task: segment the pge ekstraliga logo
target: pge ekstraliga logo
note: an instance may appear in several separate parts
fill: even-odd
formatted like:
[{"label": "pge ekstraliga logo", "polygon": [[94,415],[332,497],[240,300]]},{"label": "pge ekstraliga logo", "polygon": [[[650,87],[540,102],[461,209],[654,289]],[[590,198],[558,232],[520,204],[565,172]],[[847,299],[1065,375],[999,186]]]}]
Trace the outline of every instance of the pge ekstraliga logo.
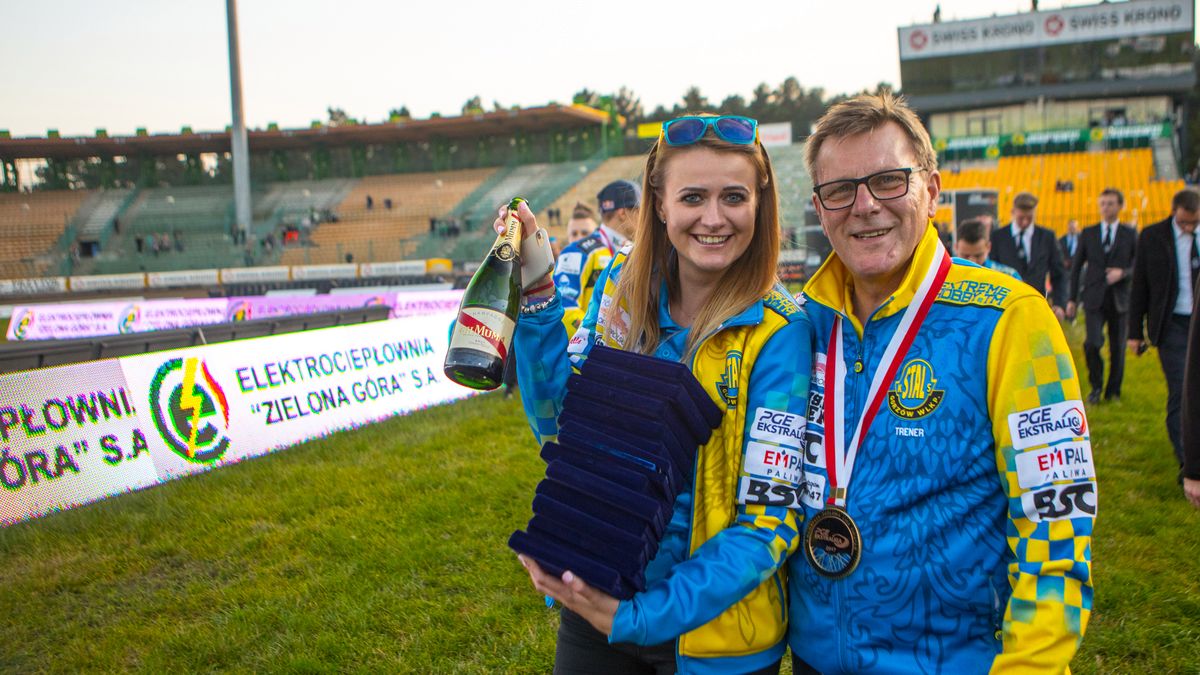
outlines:
[{"label": "pge ekstraliga logo", "polygon": [[151,381],[149,399],[155,425],[160,436],[172,451],[188,462],[209,463],[217,460],[228,451],[231,441],[229,434],[229,406],[223,390],[211,375],[204,361],[200,357],[170,359],[160,366]]}]

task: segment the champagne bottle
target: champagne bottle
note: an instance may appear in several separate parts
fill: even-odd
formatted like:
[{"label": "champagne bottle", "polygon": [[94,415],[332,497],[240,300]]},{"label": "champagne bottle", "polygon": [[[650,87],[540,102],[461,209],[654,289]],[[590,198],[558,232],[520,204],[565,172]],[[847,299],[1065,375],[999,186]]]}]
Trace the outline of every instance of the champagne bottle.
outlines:
[{"label": "champagne bottle", "polygon": [[517,216],[517,208],[525,199],[516,196],[508,206],[504,234],[498,236],[489,253],[473,276],[464,293],[444,364],[444,373],[454,382],[474,389],[493,390],[502,384],[521,301],[521,289],[519,248],[522,237],[521,223]]}]

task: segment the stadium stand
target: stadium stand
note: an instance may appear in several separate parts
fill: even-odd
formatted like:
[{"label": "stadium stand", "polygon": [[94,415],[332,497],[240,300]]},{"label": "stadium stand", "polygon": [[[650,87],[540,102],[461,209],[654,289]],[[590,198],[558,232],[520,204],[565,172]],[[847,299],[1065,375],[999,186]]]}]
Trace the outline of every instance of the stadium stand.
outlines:
[{"label": "stadium stand", "polygon": [[[365,177],[349,188],[335,209],[339,222],[324,222],[314,228],[309,246],[291,247],[285,250],[279,262],[286,265],[343,263],[347,254],[352,254],[354,262],[395,261],[411,256],[413,245],[404,242],[429,232],[430,218],[441,218],[493,173],[495,169],[472,169],[464,170]],[[373,208],[366,209],[368,195],[373,199]],[[385,199],[392,199],[392,209],[385,208]]]},{"label": "stadium stand", "polygon": [[979,188],[994,189],[999,193],[998,213],[1001,225],[1008,222],[1013,196],[1022,191],[1029,191],[1038,196],[1037,222],[1062,234],[1069,219],[1077,219],[1083,225],[1098,219],[1096,199],[1105,187],[1114,187],[1124,192],[1126,201],[1121,220],[1141,226],[1161,218],[1169,212],[1171,196],[1184,187],[1183,180],[1156,180],[1151,148],[1136,149],[1002,157],[994,163],[977,164],[956,169],[954,163],[942,167],[942,186],[944,190]]},{"label": "stadium stand", "polygon": [[118,218],[136,195],[133,189],[111,189],[94,192],[83,204],[72,221],[76,224],[77,238],[80,242],[94,242],[102,249],[113,233],[114,218]]},{"label": "stadium stand", "polygon": [[551,204],[603,162],[600,158],[590,160],[558,163],[541,163],[505,167],[497,171],[462,200],[450,213],[448,217],[462,223],[462,231],[460,235],[449,240],[443,237],[427,234],[416,244],[415,258],[449,258],[455,260],[481,260],[495,235],[490,226],[495,217],[497,208],[515,196],[522,196],[537,208],[542,204]]},{"label": "stadium stand", "polygon": [[804,247],[804,240],[802,234],[805,223],[805,206],[811,203],[812,183],[804,164],[804,144],[794,144],[770,149],[771,162],[776,175],[776,181],[780,202],[780,222],[783,233],[782,248]]},{"label": "stadium stand", "polygon": [[218,324],[199,327],[70,340],[23,342],[7,342],[0,344],[0,374],[43,367],[73,363],[230,341],[387,319],[391,308],[381,305],[355,309]]},{"label": "stadium stand", "polygon": [[354,187],[355,181],[351,179],[330,179],[326,180],[306,180],[271,184],[264,195],[255,195],[253,212],[256,223],[265,223],[266,227],[256,226],[256,230],[270,229],[282,222],[296,223],[306,216],[327,211],[336,210]]},{"label": "stadium stand", "polygon": [[39,191],[28,193],[0,194],[0,226],[5,234],[0,240],[0,278],[36,277],[45,274],[51,265],[60,261],[67,253],[66,242],[62,241],[64,233],[75,214],[92,193],[83,191]]},{"label": "stadium stand", "polygon": [[[609,158],[583,177],[555,200],[544,205],[535,203],[539,224],[550,232],[551,236],[565,237],[565,226],[575,204],[581,202],[589,206],[594,211],[598,211],[597,195],[604,186],[615,180],[626,179],[641,184],[645,159],[644,154]],[[562,226],[548,227],[549,219],[546,212],[552,208],[558,209],[562,214]]]}]

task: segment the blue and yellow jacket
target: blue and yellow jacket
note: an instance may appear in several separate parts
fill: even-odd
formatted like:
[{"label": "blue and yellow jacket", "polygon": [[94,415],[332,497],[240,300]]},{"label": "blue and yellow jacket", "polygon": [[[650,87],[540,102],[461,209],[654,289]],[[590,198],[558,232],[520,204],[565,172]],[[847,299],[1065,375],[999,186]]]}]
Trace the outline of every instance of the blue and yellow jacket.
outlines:
[{"label": "blue and yellow jacket", "polygon": [[[691,364],[693,372],[725,416],[709,442],[698,450],[695,483],[679,494],[659,551],[646,570],[647,590],[619,604],[609,641],[650,645],[677,639],[677,664],[681,673],[744,672],[764,667],[783,656],[786,644],[786,603],[783,561],[798,546],[799,509],[764,503],[758,496],[776,487],[793,494],[798,485],[805,410],[811,366],[811,330],[806,316],[780,286],[703,339]],[[518,377],[526,413],[539,442],[555,438],[567,378],[596,342],[622,348],[621,331],[599,318],[599,307],[611,302],[624,258],[623,252],[616,257],[604,278],[603,297],[593,301],[579,331],[568,344],[559,300],[537,315],[522,315],[517,327]],[[654,356],[681,361],[688,331],[670,319],[664,286],[659,312],[662,340]]]},{"label": "blue and yellow jacket", "polygon": [[599,287],[598,280],[601,274],[610,264],[615,253],[612,232],[602,223],[593,233],[564,247],[557,259],[553,276],[564,311],[564,325],[568,333],[573,333],[580,325],[588,307],[595,288]]},{"label": "blue and yellow jacket", "polygon": [[[1061,330],[1044,297],[1012,277],[955,258],[943,286],[862,443],[848,487],[847,510],[862,530],[863,552],[858,568],[840,581],[819,576],[800,553],[789,559],[791,616],[789,643],[795,654],[822,673],[901,673],[1064,672],[1084,633],[1092,605],[1090,541],[1096,508],[1096,487],[1087,424],[1073,360]],[[828,498],[822,438],[825,377],[834,372],[825,357],[835,314],[856,328],[845,335],[845,431],[849,436],[864,407],[870,378],[940,242],[931,226],[917,247],[914,263],[898,290],[862,326],[851,311],[850,274],[835,255],[813,276],[803,292],[816,339],[802,501],[809,516]]]}]

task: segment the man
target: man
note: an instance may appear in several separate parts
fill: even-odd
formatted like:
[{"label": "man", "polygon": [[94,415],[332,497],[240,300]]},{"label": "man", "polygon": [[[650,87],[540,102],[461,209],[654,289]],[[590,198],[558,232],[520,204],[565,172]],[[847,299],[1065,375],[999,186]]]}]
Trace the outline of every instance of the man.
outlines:
[{"label": "man", "polygon": [[1091,607],[1090,536],[1096,504],[1095,477],[1077,378],[1063,332],[1041,295],[1011,276],[950,260],[930,223],[936,211],[941,182],[928,133],[903,101],[886,94],[861,96],[833,106],[818,123],[806,146],[806,163],[815,184],[813,202],[834,251],[806,286],[802,297],[815,329],[816,345],[800,493],[777,496],[802,503],[807,518],[803,550],[789,559],[790,626],[793,672],[1063,672],[1086,629]]},{"label": "man", "polygon": [[557,259],[554,274],[554,280],[564,307],[564,323],[570,336],[577,329],[586,311],[598,278],[607,267],[612,257],[635,232],[642,191],[639,186],[629,180],[617,180],[604,187],[597,195],[601,216],[601,223],[594,233],[564,247]]},{"label": "man", "polygon": [[1200,253],[1197,249],[1196,236],[1197,224],[1200,220],[1200,192],[1185,188],[1173,197],[1171,217],[1144,228],[1138,239],[1129,309],[1129,347],[1139,354],[1144,350],[1147,342],[1157,347],[1159,359],[1167,383],[1166,425],[1169,438],[1182,474],[1184,460],[1181,435],[1181,401],[1188,332],[1193,306],[1193,292],[1200,274]]},{"label": "man", "polygon": [[1045,296],[1047,274],[1050,280],[1050,300],[1055,316],[1060,320],[1064,318],[1067,292],[1067,281],[1062,261],[1053,232],[1046,228],[1033,224],[1038,199],[1030,193],[1022,192],[1014,197],[1011,226],[992,231],[992,258],[1017,270],[1023,280]]},{"label": "man", "polygon": [[986,268],[996,270],[1020,280],[1020,274],[1012,268],[989,259],[991,244],[987,223],[980,219],[974,218],[961,222],[956,229],[956,239],[954,245],[955,256],[967,260]]},{"label": "man", "polygon": [[[1105,188],[1097,199],[1102,221],[1083,230],[1071,264],[1069,300],[1067,304],[1067,316],[1073,317],[1081,297],[1086,316],[1086,338],[1083,346],[1089,373],[1090,391],[1086,400],[1090,405],[1101,401],[1101,390],[1106,401],[1119,401],[1124,369],[1124,358],[1128,321],[1129,296],[1137,242],[1137,230],[1118,221],[1124,202],[1123,193],[1113,188]],[[1106,385],[1104,379],[1104,364],[1101,354],[1106,329],[1108,334],[1111,365]]]},{"label": "man", "polygon": [[590,235],[596,230],[597,225],[594,218],[594,212],[585,204],[578,202],[574,207],[570,219],[567,224],[567,237],[568,243],[573,243]]},{"label": "man", "polygon": [[1193,289],[1193,304],[1191,328],[1190,328],[1182,407],[1182,443],[1184,451],[1183,486],[1185,496],[1194,507],[1200,508],[1200,284]]},{"label": "man", "polygon": [[1078,247],[1079,235],[1079,225],[1077,219],[1069,219],[1067,222],[1067,231],[1065,235],[1058,240],[1059,249],[1060,255],[1063,261],[1065,272],[1070,273],[1073,266],[1073,260]]}]

